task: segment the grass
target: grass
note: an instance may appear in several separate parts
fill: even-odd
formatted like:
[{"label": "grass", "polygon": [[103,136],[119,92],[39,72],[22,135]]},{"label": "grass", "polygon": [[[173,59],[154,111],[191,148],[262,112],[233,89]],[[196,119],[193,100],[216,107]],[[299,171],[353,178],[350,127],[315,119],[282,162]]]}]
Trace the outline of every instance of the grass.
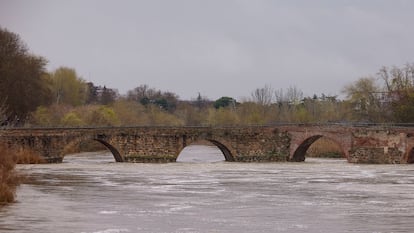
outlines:
[{"label": "grass", "polygon": [[341,147],[336,143],[328,138],[322,137],[312,144],[309,148],[307,152],[306,156],[311,157],[334,158],[343,158],[344,156]]}]

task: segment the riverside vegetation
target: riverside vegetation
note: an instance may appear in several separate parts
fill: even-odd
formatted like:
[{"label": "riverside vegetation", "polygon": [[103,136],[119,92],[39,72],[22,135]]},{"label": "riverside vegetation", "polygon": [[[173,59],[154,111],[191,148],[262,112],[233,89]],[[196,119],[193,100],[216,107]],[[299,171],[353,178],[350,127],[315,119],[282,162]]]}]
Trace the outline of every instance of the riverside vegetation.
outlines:
[{"label": "riverside vegetation", "polygon": [[0,145],[0,205],[3,205],[10,202],[13,202],[14,200],[15,189],[18,183],[19,178],[14,170],[15,165],[15,161],[12,155],[6,148],[6,147]]},{"label": "riverside vegetation", "polygon": [[[285,89],[277,88],[267,85],[255,89],[244,98],[237,100],[226,95],[213,101],[196,92],[192,100],[181,100],[178,95],[172,92],[158,90],[147,85],[139,83],[124,95],[120,95],[116,89],[97,85],[80,77],[73,68],[61,67],[51,71],[46,70],[47,61],[43,57],[32,54],[17,34],[0,27],[0,128],[21,126],[30,127],[71,127],[152,125],[175,126],[194,126],[257,125],[281,123],[349,123],[355,122],[374,123],[403,123],[414,122],[414,64],[407,64],[401,67],[382,67],[376,75],[363,77],[343,88],[344,99],[340,99],[336,96],[322,94],[310,96],[304,96],[303,92],[294,86]],[[320,139],[308,150],[311,155],[327,154],[336,156],[342,152],[333,142]],[[15,176],[13,171],[14,161],[3,147],[1,151],[2,175],[2,186]],[[31,154],[30,159],[21,157],[20,162],[26,163],[36,161]],[[9,192],[2,193],[0,200],[8,200]]]},{"label": "riverside vegetation", "polygon": [[46,59],[32,54],[17,34],[10,32],[6,29],[0,28],[0,106],[3,110],[0,116],[0,122],[3,127],[11,126],[44,127],[114,126],[149,125],[193,126],[204,125],[255,125],[279,123],[324,123],[333,122],[346,123],[355,122],[378,123],[405,123],[414,121],[414,64],[407,64],[401,67],[381,68],[375,76],[363,77],[343,88],[344,99],[340,99],[336,96],[322,94],[305,97],[301,90],[293,86],[286,89],[277,88],[267,85],[253,89],[246,97],[237,100],[226,95],[213,101],[196,92],[192,100],[182,100],[174,92],[158,90],[138,82],[136,87],[121,96],[116,89],[94,84],[85,80],[77,74],[75,69],[64,67],[51,71],[46,70]]},{"label": "riverside vegetation", "polygon": [[40,156],[28,149],[14,149],[0,144],[0,206],[14,201],[16,188],[22,179],[22,176],[16,173],[14,169],[16,164],[20,163],[27,164],[32,164],[45,163],[45,160]]}]

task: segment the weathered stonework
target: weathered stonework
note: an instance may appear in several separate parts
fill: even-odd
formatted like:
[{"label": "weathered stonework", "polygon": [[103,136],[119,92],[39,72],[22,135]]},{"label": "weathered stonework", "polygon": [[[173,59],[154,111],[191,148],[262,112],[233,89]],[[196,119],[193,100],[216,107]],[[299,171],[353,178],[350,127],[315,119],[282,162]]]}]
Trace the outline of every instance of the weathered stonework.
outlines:
[{"label": "weathered stonework", "polygon": [[353,163],[357,163],[378,164],[397,164],[401,163],[402,152],[395,148],[390,148],[388,149],[382,148],[365,147],[361,147],[351,151],[350,156],[347,160]]},{"label": "weathered stonework", "polygon": [[353,143],[348,160],[354,163],[386,164],[405,163],[408,161],[404,158],[407,151],[407,133],[401,132],[402,130],[386,128],[380,129],[358,128],[352,132],[353,139]]},{"label": "weathered stonework", "polygon": [[0,141],[11,147],[22,148],[29,148],[40,154],[49,162],[61,162],[67,149],[83,141],[95,140],[106,146],[112,153],[117,162],[149,162],[153,163],[166,162],[174,162],[182,150],[187,146],[202,140],[209,141],[220,149],[227,161],[246,162],[270,162],[293,161],[304,161],[307,149],[317,140],[321,137],[327,137],[342,147],[344,156],[352,163],[401,163],[414,162],[414,129],[410,128],[370,127],[348,127],[337,125],[281,125],[277,126],[231,127],[128,127],[88,128],[36,129],[28,128],[0,129]]}]

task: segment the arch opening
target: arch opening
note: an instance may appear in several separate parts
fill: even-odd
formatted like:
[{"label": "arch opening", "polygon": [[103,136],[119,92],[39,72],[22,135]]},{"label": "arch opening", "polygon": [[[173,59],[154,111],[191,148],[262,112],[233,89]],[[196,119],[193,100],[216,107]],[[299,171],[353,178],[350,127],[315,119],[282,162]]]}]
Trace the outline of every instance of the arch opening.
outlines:
[{"label": "arch opening", "polygon": [[115,161],[118,162],[124,162],[124,158],[121,155],[117,149],[107,142],[101,139],[92,139],[99,142],[104,145],[107,149],[109,149],[114,157]]},{"label": "arch opening", "polygon": [[330,158],[334,158],[338,159],[346,157],[342,147],[339,143],[332,139],[321,135],[315,135],[308,138],[301,143],[294,153],[290,161],[301,162],[305,161],[306,157]]},{"label": "arch opening", "polygon": [[72,154],[85,153],[103,151],[107,149],[110,151],[114,158],[116,162],[124,162],[123,158],[117,149],[110,144],[104,140],[100,139],[83,138],[79,138],[75,140],[74,140],[66,145],[63,149],[62,152],[62,158],[67,157],[64,155]]},{"label": "arch opening", "polygon": [[408,153],[407,160],[407,164],[413,164],[414,162],[414,146]]},{"label": "arch opening", "polygon": [[217,141],[213,140],[201,140],[190,144],[190,145],[184,147],[179,154],[177,158],[177,162],[213,162],[230,161],[234,161],[232,154],[228,148],[221,143]]}]

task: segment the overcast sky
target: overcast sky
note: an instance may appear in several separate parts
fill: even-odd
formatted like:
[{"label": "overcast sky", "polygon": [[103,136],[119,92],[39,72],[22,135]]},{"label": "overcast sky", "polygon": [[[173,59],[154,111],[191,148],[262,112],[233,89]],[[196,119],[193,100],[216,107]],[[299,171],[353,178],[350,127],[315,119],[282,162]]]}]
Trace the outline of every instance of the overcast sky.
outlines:
[{"label": "overcast sky", "polygon": [[116,89],[122,94],[142,84],[166,91],[172,91],[184,99],[196,98],[199,93],[214,100],[222,96],[230,96],[235,98],[248,97],[253,90],[268,84],[277,89],[295,86],[308,95],[325,93],[334,95],[339,94],[344,86],[364,76],[373,75],[383,66],[399,66],[414,62],[414,1],[408,0],[288,0],[284,1],[272,0],[150,0],[144,1],[128,0],[38,0],[34,1],[10,0],[0,0],[0,26],[20,35],[32,52],[48,59],[50,71],[61,66],[73,67],[85,80]]}]

